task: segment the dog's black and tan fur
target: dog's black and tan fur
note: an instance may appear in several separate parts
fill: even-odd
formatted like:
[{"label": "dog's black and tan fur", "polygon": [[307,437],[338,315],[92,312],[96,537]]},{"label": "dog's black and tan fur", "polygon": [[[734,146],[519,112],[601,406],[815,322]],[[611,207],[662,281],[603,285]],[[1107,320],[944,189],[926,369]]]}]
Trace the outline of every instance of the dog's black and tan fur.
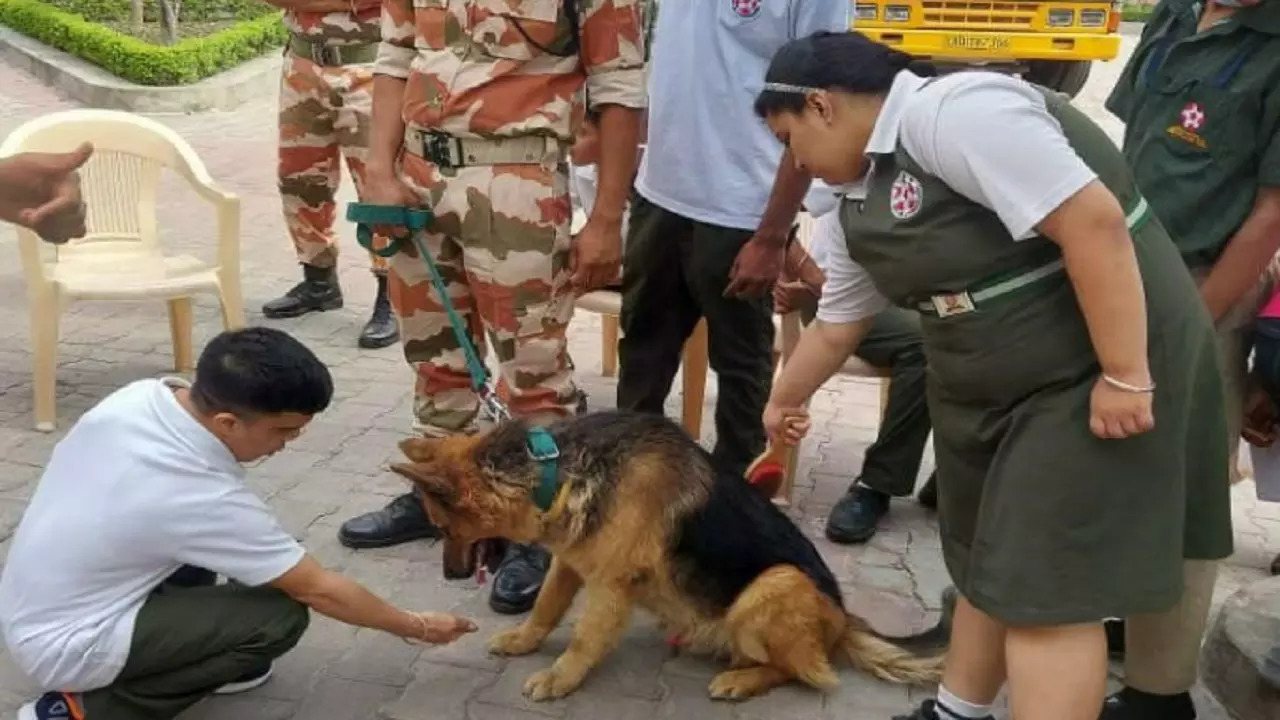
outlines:
[{"label": "dog's black and tan fur", "polygon": [[578,688],[590,670],[616,646],[634,608],[647,609],[695,650],[727,653],[734,668],[713,678],[709,694],[720,699],[746,699],[794,679],[826,691],[838,683],[830,660],[842,652],[853,664],[881,678],[897,682],[934,682],[940,673],[941,657],[919,657],[873,632],[864,620],[845,612],[838,583],[813,545],[786,516],[739,477],[715,472],[710,455],[674,423],[660,416],[614,411],[569,418],[549,427],[559,447],[559,496],[548,512],[539,510],[532,498],[542,467],[527,454],[526,426],[513,420],[479,436],[405,440],[400,446],[409,461],[392,467],[419,487],[429,515],[445,532],[445,571],[452,576],[468,575],[475,570],[477,542],[496,537],[542,544],[553,553],[552,565],[528,620],[492,638],[490,651],[511,656],[534,652],[558,624],[581,589],[586,603],[567,650],[548,668],[529,677],[524,693],[535,701],[565,696]]}]

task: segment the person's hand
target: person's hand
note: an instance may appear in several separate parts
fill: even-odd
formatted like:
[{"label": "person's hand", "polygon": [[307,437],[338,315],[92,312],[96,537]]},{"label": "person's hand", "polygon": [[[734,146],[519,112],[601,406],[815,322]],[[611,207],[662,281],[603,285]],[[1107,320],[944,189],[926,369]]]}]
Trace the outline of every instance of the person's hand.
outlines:
[{"label": "person's hand", "polygon": [[805,282],[798,280],[788,280],[779,282],[774,285],[772,294],[775,313],[783,315],[813,306],[819,298]]},{"label": "person's hand", "polygon": [[[1152,407],[1153,396],[1151,392],[1134,392],[1114,387],[1100,376],[1091,392],[1090,415],[1090,428],[1094,435],[1101,438],[1118,439],[1137,435],[1152,429],[1155,423]],[[1122,381],[1137,387],[1147,387],[1151,381],[1135,382],[1126,379]]]},{"label": "person's hand", "polygon": [[784,264],[785,254],[785,238],[773,238],[756,233],[741,249],[735,259],[729,275],[729,282],[724,291],[724,296],[742,299],[763,297],[775,283]]},{"label": "person's hand", "polygon": [[766,406],[763,416],[763,422],[766,434],[772,442],[793,446],[799,444],[810,428],[810,420],[808,412],[803,408],[781,408],[770,401]]},{"label": "person's hand", "polygon": [[[361,201],[368,204],[415,208],[421,206],[422,202],[418,195],[394,172],[371,174],[367,177],[361,195]],[[385,238],[403,237],[408,234],[405,228],[399,226],[375,225],[371,229],[374,235]]]},{"label": "person's hand", "polygon": [[572,242],[570,259],[571,283],[575,294],[580,295],[605,286],[618,279],[621,269],[622,222],[600,218],[593,215]]},{"label": "person's hand", "polygon": [[78,170],[93,154],[93,145],[86,142],[72,151],[63,153],[37,152],[22,153],[0,161],[0,218],[31,229],[43,239],[54,244],[62,244],[72,239],[82,237],[87,231],[85,224],[86,211],[81,194],[81,179]]},{"label": "person's hand", "polygon": [[414,635],[404,637],[408,641],[416,641],[433,645],[448,644],[469,633],[475,632],[478,628],[475,622],[467,618],[447,613],[425,612],[410,612],[411,617],[416,618]]}]

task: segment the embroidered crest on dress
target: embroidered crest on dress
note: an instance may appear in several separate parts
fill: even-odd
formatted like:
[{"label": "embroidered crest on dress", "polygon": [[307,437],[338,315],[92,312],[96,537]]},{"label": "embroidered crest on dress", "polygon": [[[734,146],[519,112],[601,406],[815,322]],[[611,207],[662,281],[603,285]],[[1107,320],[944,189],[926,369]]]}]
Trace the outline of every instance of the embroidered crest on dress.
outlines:
[{"label": "embroidered crest on dress", "polygon": [[1177,123],[1168,127],[1166,131],[1169,136],[1207,150],[1208,144],[1200,132],[1205,126],[1207,119],[1207,115],[1203,107],[1200,103],[1192,101],[1185,104],[1179,112]]},{"label": "embroidered crest on dress", "polygon": [[760,12],[762,0],[730,0],[731,7],[736,14],[743,18],[749,18],[754,17]]},{"label": "embroidered crest on dress", "polygon": [[896,219],[903,220],[911,218],[918,213],[922,205],[923,191],[920,181],[908,172],[901,171],[891,187],[890,200],[890,209],[892,214]]}]

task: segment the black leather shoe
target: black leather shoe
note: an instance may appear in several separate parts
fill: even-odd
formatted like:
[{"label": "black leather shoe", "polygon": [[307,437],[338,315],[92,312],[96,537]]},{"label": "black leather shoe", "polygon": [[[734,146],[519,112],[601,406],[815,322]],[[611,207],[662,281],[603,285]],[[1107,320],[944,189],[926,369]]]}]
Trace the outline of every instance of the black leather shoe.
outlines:
[{"label": "black leather shoe", "polygon": [[382,509],[351,518],[342,525],[338,534],[340,543],[346,547],[358,549],[387,547],[418,539],[437,538],[442,534],[431,522],[421,502],[413,492],[394,499]]},{"label": "black leather shoe", "polygon": [[890,497],[884,493],[855,483],[853,487],[838,501],[829,514],[826,527],[826,536],[835,543],[860,543],[868,540],[876,533],[878,521],[889,511]]},{"label": "black leather shoe", "polygon": [[265,303],[261,309],[265,317],[275,319],[297,317],[313,311],[325,311],[343,308],[343,298],[337,277],[336,268],[322,268],[303,264],[304,279],[280,297]]},{"label": "black leather shoe", "polygon": [[371,317],[363,328],[358,340],[359,348],[374,349],[385,347],[397,342],[400,336],[398,323],[393,314],[388,295],[387,278],[385,274],[380,273],[376,275],[377,281],[377,293]]},{"label": "black leather shoe", "polygon": [[1114,659],[1124,658],[1125,650],[1125,624],[1123,620],[1119,619],[1108,619],[1104,621],[1104,630],[1106,638],[1108,655]]},{"label": "black leather shoe", "polygon": [[1197,716],[1194,704],[1188,692],[1175,695],[1154,695],[1125,687],[1105,700],[1100,716],[1100,720],[1194,720]]},{"label": "black leather shoe", "polygon": [[919,504],[931,510],[937,510],[937,473],[935,469],[927,479],[925,484],[917,495],[917,500]]},{"label": "black leather shoe", "polygon": [[503,614],[521,614],[531,609],[541,588],[551,561],[550,552],[538,546],[512,543],[493,577],[493,585],[488,603],[495,612]]},{"label": "black leather shoe", "polygon": [[[940,720],[936,710],[936,700],[930,699],[925,701],[909,715],[899,715],[893,716],[892,720]],[[988,715],[978,720],[994,720],[993,715]]]}]

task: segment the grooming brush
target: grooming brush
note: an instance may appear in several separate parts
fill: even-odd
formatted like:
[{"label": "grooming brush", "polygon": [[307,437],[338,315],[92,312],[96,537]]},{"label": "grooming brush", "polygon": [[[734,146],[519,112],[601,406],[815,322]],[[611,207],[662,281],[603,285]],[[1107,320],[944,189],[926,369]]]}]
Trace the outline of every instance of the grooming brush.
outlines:
[{"label": "grooming brush", "polygon": [[[758,489],[766,499],[774,498],[785,478],[788,447],[784,444],[776,444],[771,441],[767,446],[765,451],[752,462],[745,472],[745,478],[748,484]],[[786,424],[790,425],[796,417],[786,418]]]}]

